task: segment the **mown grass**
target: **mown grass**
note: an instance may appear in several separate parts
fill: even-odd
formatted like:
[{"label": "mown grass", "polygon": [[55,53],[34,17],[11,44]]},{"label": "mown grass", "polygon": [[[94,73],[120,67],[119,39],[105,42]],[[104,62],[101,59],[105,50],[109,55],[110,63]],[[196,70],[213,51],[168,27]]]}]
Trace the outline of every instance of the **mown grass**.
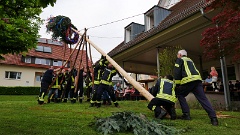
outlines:
[{"label": "mown grass", "polygon": [[[148,102],[144,100],[138,101],[119,101],[120,107],[118,108],[114,107],[113,105],[109,106],[102,106],[101,108],[89,107],[89,102],[83,102],[82,104],[76,103],[77,104],[65,103],[53,103],[41,105],[38,105],[36,96],[10,96],[0,95],[0,134],[7,135],[24,135],[22,134],[31,135],[33,134],[38,135],[48,134],[51,135],[96,135],[101,135],[90,126],[90,122],[94,122],[94,117],[106,117],[111,116],[112,112],[132,111],[138,114],[141,113],[145,115],[148,119],[153,119],[153,112],[147,109]],[[186,132],[182,133],[184,135],[240,135],[240,130],[239,126],[240,122],[240,117],[239,112],[223,111],[222,114],[229,115],[232,117],[228,118],[219,118],[219,126],[212,126],[208,117],[204,110],[200,110],[192,109],[191,112],[192,121],[186,121],[178,119],[173,121],[166,119],[162,120],[163,123],[170,125],[178,129],[186,129]],[[119,133],[117,135],[131,135],[134,133]],[[177,113],[180,117],[181,113],[181,110],[177,108]]]}]

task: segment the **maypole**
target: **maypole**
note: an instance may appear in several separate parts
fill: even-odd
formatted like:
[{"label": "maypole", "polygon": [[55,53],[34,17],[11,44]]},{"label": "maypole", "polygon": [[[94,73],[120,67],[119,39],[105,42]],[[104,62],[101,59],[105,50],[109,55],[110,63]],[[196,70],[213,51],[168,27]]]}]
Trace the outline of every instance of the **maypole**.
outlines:
[{"label": "maypole", "polygon": [[[118,71],[120,73],[136,88],[148,101],[151,101],[154,97],[144,88],[136,81],[124,70],[110,57],[102,50],[90,40],[87,38],[86,37],[86,41],[92,46],[100,53],[104,56],[106,56],[106,58]],[[81,36],[82,36],[82,34],[73,28],[72,29],[73,31],[77,33]]]},{"label": "maypole", "polygon": [[[63,16],[58,16],[56,17],[50,18],[50,20],[48,24],[49,27],[47,27],[49,31],[53,32],[52,37],[54,39],[61,37],[61,40],[69,44],[77,43],[80,34],[81,38],[83,38],[83,34],[82,34],[78,31],[77,30],[75,26],[71,24],[71,20],[67,17]],[[144,88],[136,81],[124,70],[110,57],[102,50],[90,40],[89,39],[85,33],[84,38],[84,42],[87,42],[92,46],[101,54],[104,56],[106,56],[106,58],[118,71],[120,73],[139,91],[148,101],[151,101],[154,97]],[[77,44],[72,53],[71,54],[73,53],[78,45]],[[72,37],[71,39],[73,33],[74,35],[73,39]],[[66,62],[64,65],[65,66]],[[65,27],[66,26],[68,27]],[[86,32],[86,29],[85,30]]]}]

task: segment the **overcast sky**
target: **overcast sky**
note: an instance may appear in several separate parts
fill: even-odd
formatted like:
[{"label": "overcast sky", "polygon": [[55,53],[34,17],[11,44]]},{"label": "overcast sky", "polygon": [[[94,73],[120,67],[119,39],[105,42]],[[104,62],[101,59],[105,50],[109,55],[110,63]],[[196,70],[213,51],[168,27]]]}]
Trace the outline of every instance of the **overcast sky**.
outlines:
[{"label": "overcast sky", "polygon": [[[99,47],[106,53],[110,51],[124,40],[124,27],[133,22],[137,23],[144,24],[144,13],[155,5],[157,5],[159,0],[100,0],[57,0],[56,4],[52,7],[50,6],[44,9],[40,17],[45,20],[51,16],[55,16],[62,15],[70,18],[72,22],[78,29],[82,34],[84,28],[90,28],[87,33],[91,41]],[[51,38],[51,34],[46,34],[46,21],[45,24],[41,26],[39,33],[41,36],[41,38]],[[101,56],[101,54],[97,52],[93,47],[92,49],[92,56],[94,62],[98,60]],[[90,27],[98,26],[107,23],[111,23],[103,26],[92,28]],[[133,18],[123,20],[124,21],[118,21],[129,17]],[[139,15],[134,18],[135,15]],[[112,23],[115,21],[119,22]]]}]

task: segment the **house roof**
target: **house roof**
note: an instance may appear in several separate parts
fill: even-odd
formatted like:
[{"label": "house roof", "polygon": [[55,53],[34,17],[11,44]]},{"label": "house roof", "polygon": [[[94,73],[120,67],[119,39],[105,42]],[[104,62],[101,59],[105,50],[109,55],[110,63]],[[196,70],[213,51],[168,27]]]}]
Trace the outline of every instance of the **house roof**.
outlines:
[{"label": "house roof", "polygon": [[[66,60],[69,58],[70,54],[70,48],[66,46],[66,51],[64,51],[65,49],[64,45],[58,44],[53,44],[46,42],[38,42],[38,45],[41,46],[51,47],[52,51],[51,53],[47,53],[35,51],[35,49],[32,49],[25,55],[28,56],[40,58],[43,58],[57,60],[62,60],[64,56],[64,52],[65,52],[65,56],[64,60]],[[5,55],[4,56],[5,60],[0,60],[0,63],[3,64],[21,66],[33,67],[40,68],[49,68],[49,65],[45,65],[37,64],[26,63],[22,62],[21,57],[22,59],[22,54],[15,55],[9,54]],[[79,67],[78,66],[80,62],[78,61],[82,60],[84,67],[86,67],[86,51],[84,50],[80,50],[80,51],[77,58],[75,67]],[[77,54],[77,48],[72,55],[71,57],[71,61],[74,62],[75,59]],[[92,64],[91,59],[90,61],[88,57],[88,65],[91,66]],[[48,40],[50,39],[46,39],[44,40]],[[71,50],[73,50],[72,48]]]},{"label": "house roof", "polygon": [[182,0],[175,5],[173,6],[169,9],[171,12],[158,26],[147,31],[139,34],[136,38],[126,43],[123,42],[121,43],[116,47],[107,54],[112,57],[116,55],[141,42],[162,31],[183,20],[197,12],[199,12],[199,9],[203,7],[205,7],[209,4],[205,1],[207,0]]}]

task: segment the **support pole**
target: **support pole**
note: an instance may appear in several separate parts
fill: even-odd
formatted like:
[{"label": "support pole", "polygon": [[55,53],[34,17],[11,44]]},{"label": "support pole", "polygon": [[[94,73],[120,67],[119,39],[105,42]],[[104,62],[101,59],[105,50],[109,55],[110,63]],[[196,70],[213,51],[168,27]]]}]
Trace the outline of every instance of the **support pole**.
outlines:
[{"label": "support pole", "polygon": [[[230,94],[228,84],[228,80],[227,71],[225,58],[224,54],[224,50],[221,47],[221,43],[219,35],[219,32],[217,38],[217,39],[219,50],[221,54],[220,61],[221,65],[222,77],[223,81],[224,91],[225,102],[226,110],[231,110],[232,108],[230,97]],[[212,22],[212,20],[205,15],[203,7],[201,10],[200,8],[200,11],[204,18],[205,18],[209,21]],[[218,22],[217,21],[215,25],[217,29],[219,26]]]},{"label": "support pole", "polygon": [[[116,62],[103,51],[96,45],[90,40],[87,38],[86,37],[87,42],[93,46],[96,50],[104,56],[106,56],[106,58],[118,71],[120,73],[136,88],[148,101],[151,101],[154,97],[144,88],[136,81],[129,75],[128,75],[126,71],[121,68]],[[74,31],[80,35],[81,37],[82,35],[82,34],[76,30],[74,28],[73,31]]]}]

